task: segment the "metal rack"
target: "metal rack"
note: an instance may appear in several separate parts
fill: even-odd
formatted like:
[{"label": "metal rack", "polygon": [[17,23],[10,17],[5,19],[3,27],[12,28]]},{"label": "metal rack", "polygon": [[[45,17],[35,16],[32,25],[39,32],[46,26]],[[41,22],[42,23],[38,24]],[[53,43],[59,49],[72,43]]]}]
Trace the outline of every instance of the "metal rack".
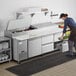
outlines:
[{"label": "metal rack", "polygon": [[0,63],[7,62],[5,61],[10,61],[12,59],[11,48],[11,39],[6,37],[0,37]]}]

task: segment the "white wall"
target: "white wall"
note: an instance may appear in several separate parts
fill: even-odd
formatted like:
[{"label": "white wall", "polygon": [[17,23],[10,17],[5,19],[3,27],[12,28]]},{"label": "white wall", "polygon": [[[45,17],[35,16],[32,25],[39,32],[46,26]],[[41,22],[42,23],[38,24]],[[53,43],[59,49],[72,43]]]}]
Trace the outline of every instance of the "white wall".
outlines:
[{"label": "white wall", "polygon": [[[55,13],[59,13],[64,12],[69,13],[69,15],[70,15],[74,18],[76,18],[75,14],[76,12],[75,7],[76,3],[75,5],[76,1],[74,0],[0,0],[0,30],[3,36],[3,31],[4,31],[6,27],[5,27],[8,20],[16,18],[15,17],[15,12],[21,8],[28,7],[47,7],[51,9],[53,11],[55,11]],[[43,20],[42,18],[41,20]]]}]

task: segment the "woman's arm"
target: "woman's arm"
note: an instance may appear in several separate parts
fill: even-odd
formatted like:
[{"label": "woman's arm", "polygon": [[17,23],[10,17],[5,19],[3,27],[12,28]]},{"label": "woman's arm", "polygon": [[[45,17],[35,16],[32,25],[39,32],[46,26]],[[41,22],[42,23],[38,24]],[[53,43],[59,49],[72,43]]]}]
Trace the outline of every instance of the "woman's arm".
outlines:
[{"label": "woman's arm", "polygon": [[63,39],[65,33],[62,33],[61,38],[60,36],[60,40],[64,40]]},{"label": "woman's arm", "polygon": [[67,21],[64,21],[64,27],[63,32],[60,38],[62,41],[65,33],[66,33],[67,25]]}]

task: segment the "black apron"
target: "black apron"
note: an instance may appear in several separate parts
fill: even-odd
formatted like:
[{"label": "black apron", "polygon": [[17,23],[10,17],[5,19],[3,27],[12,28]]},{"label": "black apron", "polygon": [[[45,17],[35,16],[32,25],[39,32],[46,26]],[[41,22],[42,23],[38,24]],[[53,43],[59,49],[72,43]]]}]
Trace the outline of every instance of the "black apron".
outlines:
[{"label": "black apron", "polygon": [[76,41],[76,27],[70,27],[71,35],[70,33],[69,40],[74,41]]}]

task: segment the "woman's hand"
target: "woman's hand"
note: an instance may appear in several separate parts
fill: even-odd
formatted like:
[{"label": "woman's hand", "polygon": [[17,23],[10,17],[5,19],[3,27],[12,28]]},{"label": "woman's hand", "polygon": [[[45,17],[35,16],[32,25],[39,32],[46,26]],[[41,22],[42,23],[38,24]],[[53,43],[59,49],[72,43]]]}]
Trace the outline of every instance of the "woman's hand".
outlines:
[{"label": "woman's hand", "polygon": [[63,40],[64,36],[64,32],[60,38],[59,36],[59,40]]},{"label": "woman's hand", "polygon": [[63,36],[61,36],[60,38],[59,36],[59,40],[63,40]]}]

